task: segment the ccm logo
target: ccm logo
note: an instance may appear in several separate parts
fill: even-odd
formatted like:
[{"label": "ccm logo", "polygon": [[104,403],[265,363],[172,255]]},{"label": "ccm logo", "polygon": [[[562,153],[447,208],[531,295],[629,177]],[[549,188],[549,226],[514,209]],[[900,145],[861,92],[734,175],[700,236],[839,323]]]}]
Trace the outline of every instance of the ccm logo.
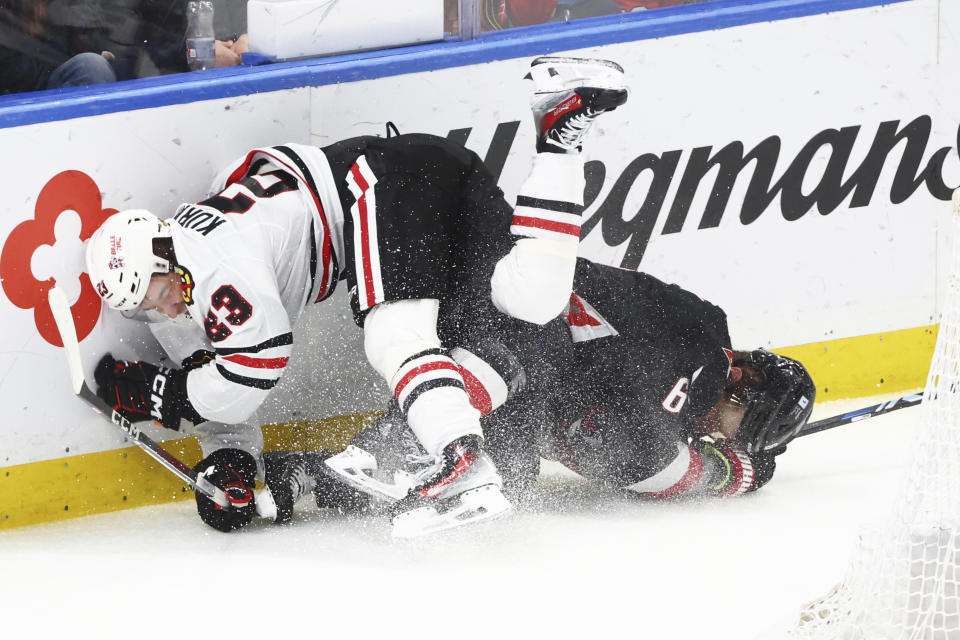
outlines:
[{"label": "ccm logo", "polygon": [[164,392],[167,378],[163,373],[158,373],[153,380],[151,398],[152,409],[150,415],[157,420],[162,422],[162,396]]}]

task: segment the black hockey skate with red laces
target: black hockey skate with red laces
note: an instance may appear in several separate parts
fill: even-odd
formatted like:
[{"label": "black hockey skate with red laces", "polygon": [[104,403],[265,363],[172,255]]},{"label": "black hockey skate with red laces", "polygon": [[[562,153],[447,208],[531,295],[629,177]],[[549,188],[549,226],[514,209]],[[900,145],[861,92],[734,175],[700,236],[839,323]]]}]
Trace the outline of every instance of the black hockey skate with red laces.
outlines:
[{"label": "black hockey skate with red laces", "polygon": [[537,135],[537,152],[568,152],[579,151],[583,140],[596,118],[605,112],[612,111],[626,102],[628,96],[623,69],[616,63],[604,60],[563,57],[539,57],[532,62],[530,72],[526,77],[533,80],[535,85],[532,107]]},{"label": "black hockey skate with red laces", "polygon": [[393,506],[393,536],[398,537],[413,537],[499,516],[509,511],[511,507],[502,492],[502,481],[491,460],[481,449],[479,436],[467,435],[456,440],[445,447],[438,460],[418,474],[418,482],[405,497]]}]

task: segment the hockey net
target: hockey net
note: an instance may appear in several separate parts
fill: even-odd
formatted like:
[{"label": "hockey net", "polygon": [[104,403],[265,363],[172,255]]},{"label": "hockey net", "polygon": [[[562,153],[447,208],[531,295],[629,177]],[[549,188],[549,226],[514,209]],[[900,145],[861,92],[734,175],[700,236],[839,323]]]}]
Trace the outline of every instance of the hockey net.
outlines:
[{"label": "hockey net", "polygon": [[918,429],[910,435],[912,453],[892,512],[883,526],[862,531],[844,579],[827,596],[804,607],[798,626],[790,632],[790,638],[812,640],[955,640],[960,638],[960,459],[960,189],[953,196],[951,268],[935,350],[918,416]]}]

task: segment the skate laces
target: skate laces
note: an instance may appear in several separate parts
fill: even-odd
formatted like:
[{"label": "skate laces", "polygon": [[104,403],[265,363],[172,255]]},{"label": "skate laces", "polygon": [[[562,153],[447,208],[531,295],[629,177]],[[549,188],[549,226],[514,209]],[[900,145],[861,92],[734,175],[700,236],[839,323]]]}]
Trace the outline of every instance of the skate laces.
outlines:
[{"label": "skate laces", "polygon": [[558,129],[551,130],[555,133],[556,141],[567,147],[575,147],[579,145],[581,140],[599,113],[588,106],[584,112],[572,116]]},{"label": "skate laces", "polygon": [[289,468],[288,476],[289,483],[294,503],[302,497],[313,490],[316,485],[315,479],[308,473],[304,459],[300,458]]},{"label": "skate laces", "polygon": [[404,452],[403,459],[408,463],[412,465],[432,465],[437,461],[436,457],[426,452],[415,435],[409,427],[400,432],[399,436],[401,447]]},{"label": "skate laces", "polygon": [[417,485],[436,475],[442,470],[444,461],[443,456],[437,457],[426,452],[419,443],[411,431],[403,440],[403,444],[405,452],[403,458],[406,464],[407,469],[417,478]]},{"label": "skate laces", "polygon": [[432,455],[424,453],[409,453],[404,456],[405,461],[413,465],[434,465],[438,460]]}]

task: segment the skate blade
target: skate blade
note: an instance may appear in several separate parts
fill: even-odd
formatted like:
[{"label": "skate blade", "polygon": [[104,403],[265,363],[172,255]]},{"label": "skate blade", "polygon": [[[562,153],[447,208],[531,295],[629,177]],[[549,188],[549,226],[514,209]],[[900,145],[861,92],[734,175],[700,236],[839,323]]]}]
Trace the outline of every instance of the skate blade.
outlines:
[{"label": "skate blade", "polygon": [[512,508],[509,502],[503,495],[499,487],[491,484],[467,491],[460,495],[458,504],[443,512],[438,512],[436,508],[431,506],[422,507],[399,514],[393,518],[393,527],[392,534],[394,538],[412,538],[430,534],[507,515]]},{"label": "skate blade", "polygon": [[258,516],[276,522],[278,518],[278,509],[275,500],[269,487],[264,486],[261,490],[255,492],[255,506]]},{"label": "skate blade", "polygon": [[407,474],[400,472],[394,473],[394,483],[390,483],[379,480],[372,475],[377,469],[377,462],[373,455],[363,449],[350,445],[342,452],[324,461],[328,475],[367,495],[386,503],[394,503],[407,495],[413,486],[413,478]]},{"label": "skate blade", "polygon": [[566,56],[541,56],[534,59],[531,63],[531,67],[543,65],[566,66],[587,66],[608,69],[615,72],[624,73],[623,67],[617,63],[610,60],[599,58],[585,58]]},{"label": "skate blade", "polygon": [[534,60],[525,78],[533,80],[535,96],[566,91],[582,87],[621,90],[626,88],[624,71],[621,66],[608,60],[559,57],[542,57]]}]

